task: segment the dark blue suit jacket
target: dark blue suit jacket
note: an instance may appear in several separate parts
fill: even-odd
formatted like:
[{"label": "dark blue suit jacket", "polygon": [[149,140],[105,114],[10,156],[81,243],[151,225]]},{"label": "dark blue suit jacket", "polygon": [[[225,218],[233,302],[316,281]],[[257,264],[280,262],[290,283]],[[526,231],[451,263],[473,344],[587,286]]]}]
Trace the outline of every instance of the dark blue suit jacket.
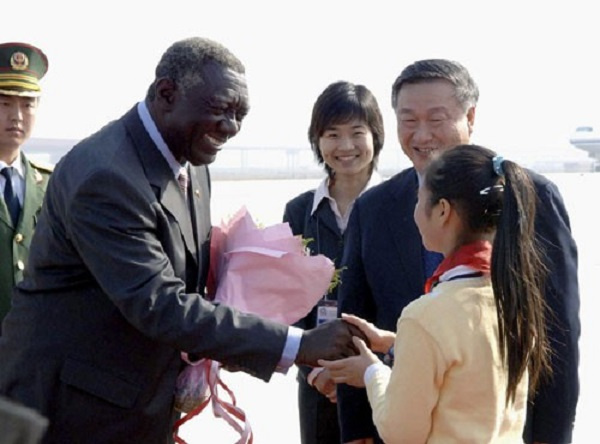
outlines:
[{"label": "dark blue suit jacket", "polygon": [[[363,194],[356,202],[347,231],[342,266],[346,267],[343,272],[338,297],[339,312],[352,313],[373,322],[380,328],[395,331],[397,320],[405,306],[422,294],[425,281],[422,240],[413,218],[417,197],[418,182],[415,168],[409,168]],[[524,434],[527,442],[536,441],[559,443],[570,443],[579,391],[578,370],[579,357],[578,342],[580,332],[577,266],[577,249],[571,234],[569,218],[562,197],[554,184],[539,174],[531,172],[539,197],[536,230],[544,248],[549,274],[546,292],[546,299],[556,319],[550,328],[550,337],[556,353],[554,360],[555,375],[551,383],[543,384],[531,405]],[[338,404],[343,442],[377,435],[365,391],[340,384],[338,388]]]}]

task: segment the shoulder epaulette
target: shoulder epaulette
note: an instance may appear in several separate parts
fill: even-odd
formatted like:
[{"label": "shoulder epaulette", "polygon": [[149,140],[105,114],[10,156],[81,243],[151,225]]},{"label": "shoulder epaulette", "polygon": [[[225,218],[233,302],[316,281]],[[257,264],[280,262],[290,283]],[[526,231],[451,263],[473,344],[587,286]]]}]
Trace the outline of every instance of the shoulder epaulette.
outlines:
[{"label": "shoulder epaulette", "polygon": [[37,161],[35,161],[29,160],[30,164],[36,169],[42,171],[40,172],[52,173],[54,168],[54,165],[46,163],[41,163]]}]

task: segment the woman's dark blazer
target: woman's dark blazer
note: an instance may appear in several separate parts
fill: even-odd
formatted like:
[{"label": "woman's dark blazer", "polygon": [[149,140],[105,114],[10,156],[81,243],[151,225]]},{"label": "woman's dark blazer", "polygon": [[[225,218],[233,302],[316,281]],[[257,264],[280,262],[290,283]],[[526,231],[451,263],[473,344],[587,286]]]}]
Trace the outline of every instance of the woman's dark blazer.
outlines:
[{"label": "woman's dark blazer", "polygon": [[[323,199],[315,212],[311,215],[315,191],[311,190],[301,194],[286,204],[283,220],[289,223],[293,233],[297,235],[302,235],[304,239],[310,239],[308,247],[312,255],[323,254],[332,260],[337,270],[340,266],[343,249],[343,236],[337,224],[336,219],[327,199]],[[297,378],[299,385],[298,389],[301,439],[303,444],[338,444],[340,440],[336,405],[306,382],[306,378],[311,368],[300,365]],[[315,327],[317,311],[316,307],[306,316],[295,324],[303,329]],[[330,300],[337,300],[337,288],[324,297]]]}]

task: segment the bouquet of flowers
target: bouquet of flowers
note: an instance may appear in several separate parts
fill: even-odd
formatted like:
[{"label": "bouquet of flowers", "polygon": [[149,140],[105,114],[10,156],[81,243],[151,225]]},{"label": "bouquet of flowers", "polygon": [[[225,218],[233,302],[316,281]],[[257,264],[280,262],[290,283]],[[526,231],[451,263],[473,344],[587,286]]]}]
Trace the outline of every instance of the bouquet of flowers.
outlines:
[{"label": "bouquet of flowers", "polygon": [[[234,307],[241,311],[254,314],[283,323],[291,324],[306,316],[328,290],[336,276],[333,262],[324,255],[309,256],[304,241],[300,236],[294,236],[288,223],[281,223],[266,227],[258,227],[246,208],[242,207],[231,219],[212,229],[210,260],[211,264],[207,284],[207,297],[219,303]],[[182,357],[188,364],[178,378],[174,407],[185,414],[175,425],[174,436],[177,443],[185,443],[176,433],[182,424],[198,414],[212,401],[213,414],[227,421],[241,435],[238,444],[252,444],[252,432],[244,412],[237,406],[233,393],[222,380],[219,374],[220,364],[207,359],[191,362],[186,354],[182,352]],[[231,401],[226,401],[219,396],[218,387],[222,387],[229,395]]]}]

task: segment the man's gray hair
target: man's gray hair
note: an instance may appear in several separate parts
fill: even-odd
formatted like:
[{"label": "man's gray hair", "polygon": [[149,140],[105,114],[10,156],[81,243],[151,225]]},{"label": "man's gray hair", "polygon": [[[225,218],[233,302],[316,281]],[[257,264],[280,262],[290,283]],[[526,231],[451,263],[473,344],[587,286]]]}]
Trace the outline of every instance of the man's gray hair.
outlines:
[{"label": "man's gray hair", "polygon": [[194,87],[203,82],[202,71],[205,64],[209,62],[215,62],[224,67],[242,74],[246,72],[243,64],[231,51],[221,44],[208,38],[193,37],[175,42],[165,51],[158,64],[155,71],[155,79],[148,91],[147,98],[154,100],[156,80],[163,78],[168,78],[174,81],[185,93],[189,88]]},{"label": "man's gray hair", "polygon": [[398,94],[403,85],[421,83],[437,80],[445,80],[451,83],[455,90],[455,96],[458,101],[465,111],[477,105],[479,94],[478,87],[468,71],[463,65],[455,61],[444,59],[427,59],[414,62],[405,68],[396,79],[392,88],[392,107],[396,108]]}]

